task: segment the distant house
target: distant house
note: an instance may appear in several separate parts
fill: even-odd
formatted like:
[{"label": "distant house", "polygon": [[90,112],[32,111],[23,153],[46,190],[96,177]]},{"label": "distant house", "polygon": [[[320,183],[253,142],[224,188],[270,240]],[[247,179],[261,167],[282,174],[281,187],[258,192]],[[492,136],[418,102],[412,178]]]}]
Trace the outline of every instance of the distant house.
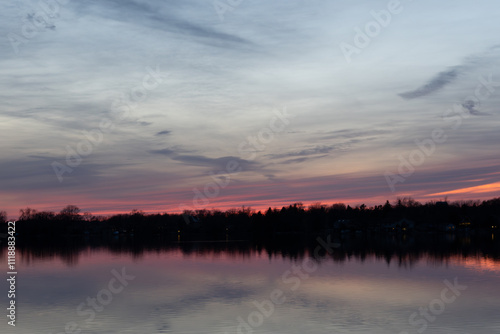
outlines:
[{"label": "distant house", "polygon": [[402,231],[413,230],[415,226],[415,223],[408,219],[404,218],[394,223],[385,224],[385,226],[386,230],[391,231]]},{"label": "distant house", "polygon": [[460,223],[459,223],[457,228],[467,231],[469,231],[472,226],[472,224],[470,220],[468,219],[462,219]]},{"label": "distant house", "polygon": [[471,224],[470,220],[463,219],[459,224],[460,227],[470,227],[471,225]]},{"label": "distant house", "polygon": [[445,225],[445,231],[450,232],[452,232],[456,230],[456,226],[453,224],[449,224]]},{"label": "distant house", "polygon": [[396,223],[396,224],[400,226],[402,230],[410,230],[415,228],[415,223],[408,219],[404,218],[402,219]]}]

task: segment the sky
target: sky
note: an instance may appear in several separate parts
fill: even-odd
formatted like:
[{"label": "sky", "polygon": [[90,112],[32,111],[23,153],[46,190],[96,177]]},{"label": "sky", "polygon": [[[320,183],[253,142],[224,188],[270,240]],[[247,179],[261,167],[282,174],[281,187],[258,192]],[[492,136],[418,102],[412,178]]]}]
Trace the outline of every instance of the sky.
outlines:
[{"label": "sky", "polygon": [[423,202],[435,200],[489,199],[500,194],[499,124],[500,66],[500,4],[495,1],[435,1],[219,0],[179,1],[137,0],[73,0],[27,1],[1,1],[0,76],[0,209],[15,219],[20,208],[58,211],[70,203],[96,215],[137,210],[148,212],[180,212],[184,210],[247,207],[262,209],[299,202],[310,203],[382,204],[407,195]]}]

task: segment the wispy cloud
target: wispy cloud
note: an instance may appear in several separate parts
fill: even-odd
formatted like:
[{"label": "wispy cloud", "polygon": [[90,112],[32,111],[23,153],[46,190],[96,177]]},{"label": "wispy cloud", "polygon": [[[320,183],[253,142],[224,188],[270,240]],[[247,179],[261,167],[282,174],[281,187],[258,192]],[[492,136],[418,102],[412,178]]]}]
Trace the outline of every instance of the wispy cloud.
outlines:
[{"label": "wispy cloud", "polygon": [[166,148],[162,149],[154,150],[149,151],[150,153],[162,155],[169,156],[173,155],[177,153],[176,151],[170,148]]},{"label": "wispy cloud", "polygon": [[253,170],[257,163],[255,162],[243,159],[233,156],[226,156],[217,158],[213,158],[207,157],[200,155],[176,155],[171,157],[172,160],[178,161],[183,163],[187,165],[212,168],[215,171],[223,171],[227,169],[227,165],[229,162],[236,163],[245,171]]},{"label": "wispy cloud", "polygon": [[172,132],[169,130],[166,130],[158,132],[157,131],[156,136],[161,136],[170,134]]},{"label": "wispy cloud", "polygon": [[464,59],[460,65],[454,66],[449,69],[439,73],[432,78],[424,85],[414,90],[401,93],[398,95],[405,99],[413,99],[418,98],[432,94],[442,89],[446,86],[455,82],[460,75],[475,68],[487,66],[492,61],[494,61],[497,56],[495,53],[499,47],[497,44],[488,48],[485,52],[473,54],[466,57]]},{"label": "wispy cloud", "polygon": [[185,7],[191,7],[190,10],[199,10],[199,7],[190,2],[183,4],[184,1],[152,2],[145,2],[130,0],[115,0],[95,1],[80,4],[80,10],[87,12],[91,9],[94,15],[100,15],[112,19],[130,24],[134,24],[164,31],[170,33],[191,37],[198,38],[204,42],[213,45],[217,42],[221,43],[220,45],[234,44],[251,45],[253,43],[239,36],[219,31],[209,26],[195,24],[192,20],[183,18],[183,13],[185,13]]},{"label": "wispy cloud", "polygon": [[305,157],[300,159],[290,160],[286,160],[289,162],[301,162],[306,161],[307,157],[318,156],[324,157],[326,155],[334,151],[345,150],[349,147],[347,144],[341,143],[343,144],[323,145],[319,145],[312,147],[296,151],[291,151],[283,153],[275,154],[269,154],[265,156],[275,159],[289,158],[300,157]]},{"label": "wispy cloud", "polygon": [[39,19],[36,17],[36,13],[35,12],[31,12],[33,13],[26,14],[26,20],[30,22],[38,27],[40,27],[42,24],[45,29],[55,30],[56,26],[53,23],[44,21],[43,22]]},{"label": "wispy cloud", "polygon": [[447,195],[466,194],[494,193],[500,191],[500,182],[493,182],[495,183],[490,183],[471,187],[455,189],[454,190],[437,193],[435,193],[427,195],[428,197],[443,196]]},{"label": "wispy cloud", "polygon": [[320,137],[323,139],[348,139],[358,141],[367,140],[368,138],[373,139],[373,137],[377,137],[388,133],[388,130],[369,129],[365,130],[361,129],[343,129],[341,130],[337,130],[331,131],[324,133],[320,133]]},{"label": "wispy cloud", "polygon": [[187,152],[183,149],[173,148],[166,148],[162,149],[148,151],[153,154],[165,155],[172,160],[180,162],[186,165],[210,168],[215,172],[227,170],[228,163],[235,164],[243,171],[255,170],[259,164],[256,162],[247,160],[234,156],[226,156],[215,158],[213,158],[201,155],[178,154],[181,152]]},{"label": "wispy cloud", "polygon": [[425,96],[433,93],[443,88],[448,84],[452,83],[458,76],[461,70],[461,67],[455,67],[450,70],[439,73],[427,83],[420,87],[415,90],[402,93],[398,94],[405,99],[413,99]]},{"label": "wispy cloud", "polygon": [[490,115],[490,114],[483,112],[482,112],[477,109],[478,105],[472,100],[468,100],[462,103],[462,107],[467,110],[471,115],[482,116]]}]

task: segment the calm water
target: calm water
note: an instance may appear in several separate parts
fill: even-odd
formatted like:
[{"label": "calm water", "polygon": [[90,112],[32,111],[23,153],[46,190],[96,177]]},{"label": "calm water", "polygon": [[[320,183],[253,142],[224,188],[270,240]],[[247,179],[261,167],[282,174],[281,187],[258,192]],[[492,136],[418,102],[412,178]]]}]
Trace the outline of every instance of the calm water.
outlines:
[{"label": "calm water", "polygon": [[[182,246],[142,250],[137,248],[82,247],[68,253],[50,249],[24,250],[19,256],[17,291],[18,315],[16,328],[9,327],[5,318],[0,325],[0,333],[79,333],[127,333],[375,333],[500,333],[500,261],[489,256],[448,254],[441,255],[425,251],[381,255],[378,251],[357,252],[345,250],[343,245],[324,258],[314,257],[314,245],[298,253],[234,244],[187,243]],[[1,268],[6,268],[5,256],[2,256]]]}]

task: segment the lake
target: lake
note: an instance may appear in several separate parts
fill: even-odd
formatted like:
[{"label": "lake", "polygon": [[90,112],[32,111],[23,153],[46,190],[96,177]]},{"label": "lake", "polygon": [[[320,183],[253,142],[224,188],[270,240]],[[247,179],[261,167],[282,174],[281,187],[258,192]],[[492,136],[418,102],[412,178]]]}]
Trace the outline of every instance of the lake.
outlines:
[{"label": "lake", "polygon": [[[191,241],[169,242],[167,247],[162,241],[144,246],[132,238],[98,242],[80,241],[50,246],[41,241],[19,246],[17,285],[17,312],[16,327],[8,326],[4,316],[0,333],[298,333],[480,333],[500,333],[500,260],[493,234],[479,239],[447,235],[435,240],[402,236],[392,236],[379,243],[355,237],[350,240],[335,240],[325,236],[287,246],[284,240],[259,244],[242,241]],[[3,247],[1,266],[6,269],[6,253]]]}]

